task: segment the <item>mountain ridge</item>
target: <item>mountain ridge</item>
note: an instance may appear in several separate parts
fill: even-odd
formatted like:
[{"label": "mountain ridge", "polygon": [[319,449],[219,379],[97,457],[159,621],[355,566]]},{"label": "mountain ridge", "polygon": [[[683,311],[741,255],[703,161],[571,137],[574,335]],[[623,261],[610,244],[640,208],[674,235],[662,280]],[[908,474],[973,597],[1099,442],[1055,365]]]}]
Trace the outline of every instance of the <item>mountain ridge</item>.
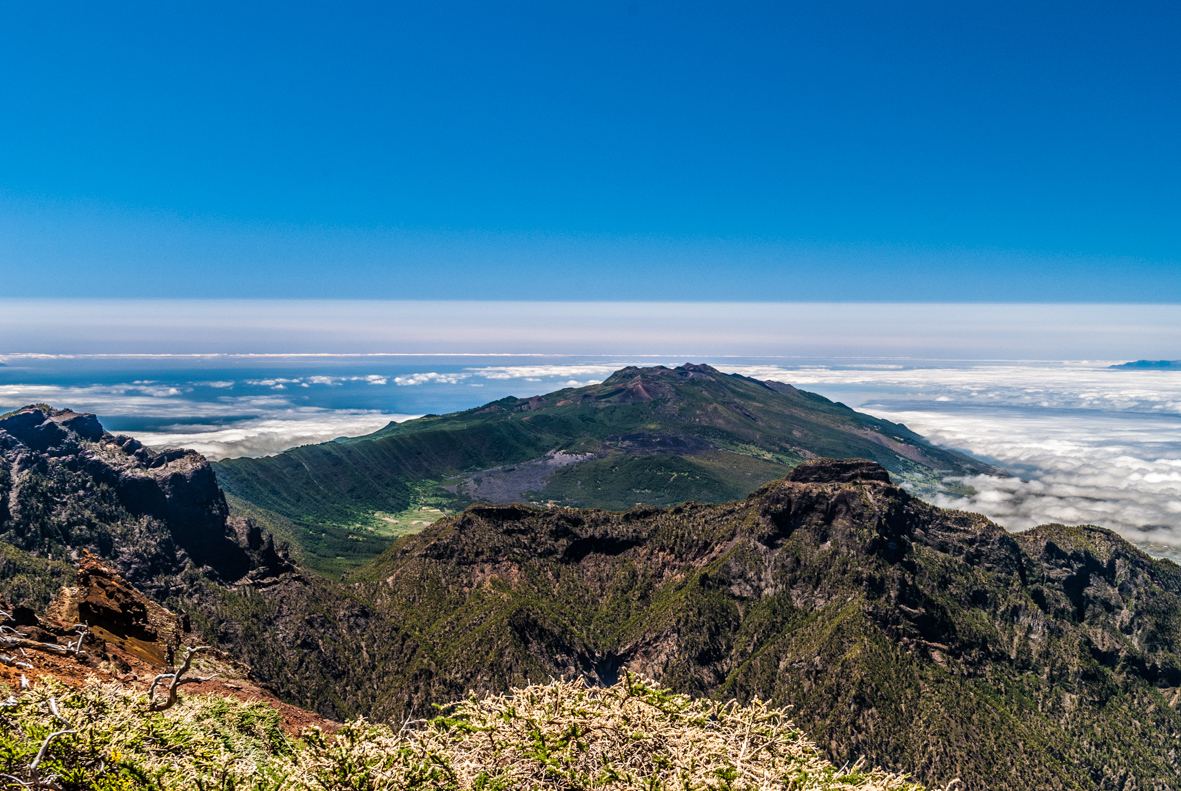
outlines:
[{"label": "mountain ridge", "polygon": [[[479,503],[402,538],[346,585],[302,570],[252,520],[231,515],[202,458],[179,450],[155,454],[66,413],[31,407],[0,419],[0,593],[30,605],[64,561],[86,548],[128,578],[142,579],[148,596],[188,618],[194,633],[251,666],[251,678],[276,688],[283,700],[339,721],[363,715],[389,723],[428,713],[432,704],[566,675],[604,686],[638,671],[671,690],[701,698],[791,706],[794,720],[837,766],[861,758],[936,786],[960,777],[967,788],[1110,789],[1179,787],[1181,779],[1172,751],[1181,729],[1181,567],[1151,558],[1104,528],[1049,525],[1014,535],[977,514],[940,509],[911,495],[871,459],[813,459],[736,501],[611,510]],[[195,524],[201,541],[236,545],[248,562],[218,568],[185,547]],[[150,486],[167,503],[200,505],[197,509],[145,510]]]},{"label": "mountain ridge", "polygon": [[230,495],[291,522],[311,564],[335,575],[379,554],[397,535],[383,517],[423,505],[453,513],[474,502],[527,502],[624,510],[638,504],[665,506],[690,499],[713,502],[739,499],[767,481],[784,476],[798,463],[817,456],[854,456],[874,459],[914,486],[932,488],[948,474],[1004,473],[964,454],[935,446],[905,427],[861,413],[785,383],[765,382],[690,362],[676,368],[630,366],[615,372],[600,383],[526,398],[507,397],[468,410],[395,423],[369,435],[298,448],[269,458],[224,460],[214,465],[220,484]]},{"label": "mountain ridge", "polygon": [[1108,366],[1112,369],[1156,369],[1181,368],[1181,360],[1142,360],[1144,359]]},{"label": "mountain ridge", "polygon": [[[1129,777],[1179,780],[1167,747],[1181,731],[1176,702],[1181,696],[1181,569],[1168,561],[1155,561],[1106,529],[1046,526],[1012,535],[980,515],[940,510],[905,494],[873,462],[812,461],[737,503],[636,509],[626,513],[500,505],[476,506],[401,541],[372,567],[366,594],[433,647],[407,657],[409,684],[428,666],[444,668],[458,688],[494,689],[518,677],[581,675],[604,685],[624,670],[643,673],[678,691],[791,705],[796,718],[837,763],[863,756],[888,768],[905,765],[926,783],[939,784],[960,776],[970,788],[1121,788]],[[1014,751],[1010,737],[1030,747]]]}]

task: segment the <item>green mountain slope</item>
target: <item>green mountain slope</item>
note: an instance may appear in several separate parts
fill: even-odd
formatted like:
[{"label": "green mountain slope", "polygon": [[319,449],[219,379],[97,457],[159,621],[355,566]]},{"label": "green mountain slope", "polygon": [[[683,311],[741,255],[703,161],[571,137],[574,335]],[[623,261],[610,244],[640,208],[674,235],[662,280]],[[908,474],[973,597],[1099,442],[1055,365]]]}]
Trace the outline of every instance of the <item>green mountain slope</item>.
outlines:
[{"label": "green mountain slope", "polygon": [[[1155,561],[1106,529],[1047,526],[1014,536],[978,515],[938,509],[906,494],[873,462],[812,461],[740,501],[627,511],[478,505],[399,541],[351,585],[289,578],[247,597],[227,591],[216,636],[297,702],[328,714],[396,721],[425,713],[428,702],[566,676],[612,685],[624,671],[639,672],[674,690],[700,696],[790,706],[796,723],[839,765],[860,757],[940,787],[958,776],[969,789],[1082,789],[1178,787],[1181,777],[1172,752],[1181,732],[1181,571],[1170,561]],[[235,631],[249,622],[253,635]]]},{"label": "green mountain slope", "polygon": [[607,683],[622,668],[643,672],[678,690],[790,704],[798,721],[840,761],[863,754],[888,766],[908,766],[929,782],[961,777],[972,788],[1088,788],[1117,776],[1178,780],[1169,752],[1181,726],[1174,704],[1181,695],[1181,570],[1171,563],[1152,561],[1106,530],[1049,526],[1014,537],[976,515],[942,511],[916,501],[866,467],[821,468],[811,482],[774,483],[743,502],[611,515],[596,512],[482,507],[428,530],[388,553],[372,574],[383,581],[372,592],[399,620],[432,640],[436,661],[468,685],[501,684],[546,673],[589,673]]},{"label": "green mountain slope", "polygon": [[1181,787],[1175,749],[1181,728],[1181,569],[1169,561],[1154,561],[1108,530],[1050,525],[1012,536],[979,515],[935,509],[893,484],[883,468],[865,460],[812,460],[738,501],[625,511],[479,504],[403,538],[347,585],[305,572],[283,557],[254,521],[232,517],[204,459],[190,452],[150,453],[132,439],[103,432],[94,417],[33,407],[0,419],[0,592],[16,607],[37,602],[83,548],[135,580],[156,600],[186,614],[199,637],[243,659],[287,700],[340,719],[362,715],[392,723],[429,713],[431,703],[567,676],[606,686],[634,670],[678,692],[721,702],[762,700],[790,708],[797,726],[838,765],[861,757],[939,787],[959,776],[969,789],[1132,789]]},{"label": "green mountain slope", "polygon": [[566,389],[528,399],[506,398],[473,410],[393,424],[368,436],[298,448],[268,458],[225,460],[214,465],[220,485],[233,497],[296,525],[291,534],[311,566],[335,574],[375,557],[401,533],[387,516],[426,506],[454,512],[473,502],[527,502],[621,510],[640,504],[664,506],[686,501],[721,502],[739,498],[811,457],[864,457],[879,462],[901,480],[926,489],[938,484],[941,473],[961,474],[992,469],[972,458],[932,446],[903,426],[874,418],[789,385],[724,374],[708,366],[687,365],[676,368],[625,368],[596,386]]}]

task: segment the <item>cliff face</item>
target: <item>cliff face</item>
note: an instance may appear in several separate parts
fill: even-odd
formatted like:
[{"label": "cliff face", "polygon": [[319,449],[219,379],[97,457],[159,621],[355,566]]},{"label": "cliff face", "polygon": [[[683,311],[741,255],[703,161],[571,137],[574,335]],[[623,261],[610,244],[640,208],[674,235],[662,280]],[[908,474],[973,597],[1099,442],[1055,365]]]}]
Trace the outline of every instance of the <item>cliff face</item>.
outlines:
[{"label": "cliff face", "polygon": [[95,417],[35,404],[0,418],[0,540],[32,556],[49,560],[76,560],[82,548],[109,561],[133,583],[150,589],[161,585],[161,579],[177,575],[191,563],[212,578],[228,582],[240,579],[260,564],[250,551],[263,549],[261,537],[252,548],[247,535],[253,528],[229,520],[229,509],[208,462],[194,451],[168,450],[154,454],[133,438],[105,432]]}]

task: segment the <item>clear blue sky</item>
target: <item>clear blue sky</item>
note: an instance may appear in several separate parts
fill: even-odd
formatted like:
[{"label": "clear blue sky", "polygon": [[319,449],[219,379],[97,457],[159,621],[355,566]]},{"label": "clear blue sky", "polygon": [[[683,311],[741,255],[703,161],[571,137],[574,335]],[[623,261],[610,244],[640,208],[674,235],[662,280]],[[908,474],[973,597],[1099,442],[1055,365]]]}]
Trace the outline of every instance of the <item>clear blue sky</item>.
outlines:
[{"label": "clear blue sky", "polygon": [[1167,2],[755,3],[608,0],[594,3],[7,3],[0,7],[0,269],[5,297],[249,297],[427,299],[1181,301],[1181,6]]}]

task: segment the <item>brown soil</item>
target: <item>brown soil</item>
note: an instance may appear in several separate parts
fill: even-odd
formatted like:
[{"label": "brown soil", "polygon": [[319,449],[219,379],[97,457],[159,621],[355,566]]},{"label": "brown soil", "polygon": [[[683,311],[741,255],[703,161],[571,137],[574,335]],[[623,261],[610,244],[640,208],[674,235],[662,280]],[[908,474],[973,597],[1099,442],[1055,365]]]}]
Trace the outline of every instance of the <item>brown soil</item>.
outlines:
[{"label": "brown soil", "polygon": [[[160,624],[182,623],[175,615],[145,598],[117,574],[88,557],[83,559],[77,586],[65,588],[49,611],[77,614],[77,602],[96,601],[95,589],[100,585],[109,610],[134,610],[136,604],[146,604],[154,630],[145,629],[144,622],[129,623],[126,630],[106,611],[93,612],[107,627],[96,626],[85,639],[79,655],[53,650],[78,638],[73,625],[44,614],[21,613],[20,623],[9,618],[3,637],[20,635],[27,638],[24,647],[0,647],[0,653],[32,668],[16,667],[0,664],[0,696],[20,693],[22,676],[32,685],[51,680],[76,688],[92,683],[114,683],[146,693],[155,676],[175,669],[160,660],[166,655],[173,655],[172,645],[164,645],[180,637],[173,632],[163,634]],[[231,696],[246,702],[264,701],[280,714],[284,731],[294,737],[310,725],[333,733],[340,725],[311,712],[282,702],[272,691],[250,679],[250,669],[223,652],[208,649],[195,659],[192,676],[218,675],[210,681],[182,686],[181,697],[198,694]],[[1,600],[0,608],[6,615],[14,610]]]}]

